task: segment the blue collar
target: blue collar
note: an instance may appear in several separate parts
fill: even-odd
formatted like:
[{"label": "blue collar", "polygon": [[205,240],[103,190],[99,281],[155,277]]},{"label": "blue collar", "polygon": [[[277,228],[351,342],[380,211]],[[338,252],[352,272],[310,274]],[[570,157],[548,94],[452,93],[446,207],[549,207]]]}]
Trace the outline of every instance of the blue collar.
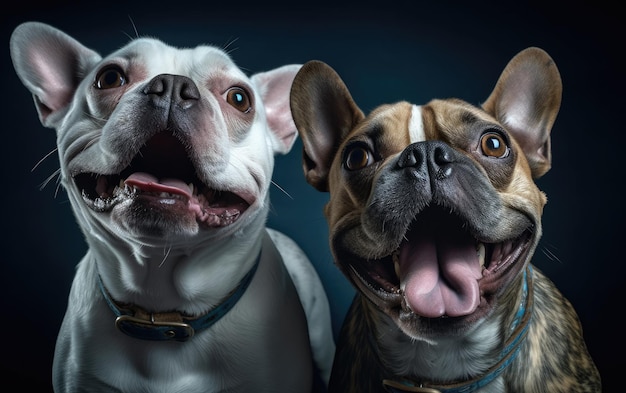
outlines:
[{"label": "blue collar", "polygon": [[416,383],[412,381],[404,380],[399,382],[387,379],[383,380],[383,385],[386,390],[391,393],[413,392],[430,393],[471,393],[487,385],[497,378],[513,361],[519,353],[521,345],[527,334],[532,313],[533,299],[532,276],[532,267],[529,265],[523,273],[523,298],[510,329],[512,333],[500,355],[500,360],[483,375],[477,378],[465,381],[448,384]]},{"label": "blue collar", "polygon": [[115,325],[122,332],[134,338],[157,341],[185,341],[192,337],[196,331],[208,328],[218,321],[236,304],[248,287],[259,264],[261,252],[258,254],[255,264],[243,278],[238,285],[219,305],[212,309],[208,313],[198,317],[186,317],[177,312],[170,312],[158,313],[148,312],[138,307],[131,305],[118,306],[108,293],[103,284],[100,275],[98,275],[98,283],[105,300],[116,316]]}]

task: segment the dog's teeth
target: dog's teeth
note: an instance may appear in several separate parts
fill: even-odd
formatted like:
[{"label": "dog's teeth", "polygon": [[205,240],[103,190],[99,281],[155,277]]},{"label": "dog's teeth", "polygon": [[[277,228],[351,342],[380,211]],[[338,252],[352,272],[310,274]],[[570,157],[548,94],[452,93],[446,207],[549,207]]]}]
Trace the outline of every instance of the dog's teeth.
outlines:
[{"label": "dog's teeth", "polygon": [[126,184],[124,184],[122,189],[124,194],[129,195],[129,196],[135,194],[137,189],[133,187]]},{"label": "dog's teeth", "polygon": [[485,247],[483,243],[479,243],[477,246],[477,253],[479,261],[481,267],[484,267],[485,265]]},{"label": "dog's teeth", "polygon": [[190,195],[193,195],[194,193],[194,187],[193,183],[189,183],[188,185],[190,190]]},{"label": "dog's teeth", "polygon": [[397,277],[400,277],[400,273],[399,258],[398,253],[399,252],[395,251],[394,252],[392,255],[392,259],[394,266],[394,270]]},{"label": "dog's teeth", "polygon": [[91,207],[96,210],[102,212],[106,210],[108,206],[107,201],[101,198],[97,198],[92,201],[91,202]]},{"label": "dog's teeth", "polygon": [[125,183],[123,179],[120,179],[118,186],[119,188],[123,188],[125,187]]}]

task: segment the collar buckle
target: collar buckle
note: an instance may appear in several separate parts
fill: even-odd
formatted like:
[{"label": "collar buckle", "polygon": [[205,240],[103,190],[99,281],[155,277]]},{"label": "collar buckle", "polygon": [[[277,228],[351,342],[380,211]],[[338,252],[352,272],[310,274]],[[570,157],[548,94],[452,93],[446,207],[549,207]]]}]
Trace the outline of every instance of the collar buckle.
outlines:
[{"label": "collar buckle", "polygon": [[[193,337],[196,331],[209,328],[235,306],[252,281],[261,259],[261,252],[259,252],[255,264],[246,274],[235,289],[218,305],[206,314],[193,318],[185,318],[178,312],[152,313],[132,305],[119,306],[111,297],[105,288],[99,273],[97,277],[98,283],[103,298],[116,317],[115,324],[118,330],[131,337],[140,339],[156,341],[176,341],[183,342]],[[269,240],[269,235],[265,235]]]},{"label": "collar buckle", "polygon": [[122,315],[116,318],[115,323],[117,329],[131,337],[140,337],[143,339],[157,341],[176,341],[183,342],[194,336],[195,331],[191,325],[181,322],[173,322],[169,321],[165,322],[155,321],[152,313],[150,320],[143,319],[128,315]]},{"label": "collar buckle", "polygon": [[437,389],[419,386],[411,386],[391,380],[385,379],[382,383],[385,390],[391,393],[413,392],[422,393],[441,393],[441,391]]}]

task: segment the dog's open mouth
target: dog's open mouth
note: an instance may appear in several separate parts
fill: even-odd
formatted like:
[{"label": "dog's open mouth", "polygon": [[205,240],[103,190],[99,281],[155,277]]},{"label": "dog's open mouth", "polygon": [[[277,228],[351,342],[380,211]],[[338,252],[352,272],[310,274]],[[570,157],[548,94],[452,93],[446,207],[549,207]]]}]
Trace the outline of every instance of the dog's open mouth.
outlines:
[{"label": "dog's open mouth", "polygon": [[438,207],[429,207],[417,216],[398,249],[386,257],[378,260],[361,260],[350,264],[350,268],[360,282],[390,308],[400,308],[404,311],[428,318],[468,316],[476,311],[485,299],[489,303],[489,298],[505,285],[523,268],[525,256],[528,252],[532,237],[532,224],[517,237],[497,243],[489,243],[479,240],[458,216]]},{"label": "dog's open mouth", "polygon": [[235,222],[250,205],[243,198],[232,192],[208,187],[200,180],[183,144],[169,132],[161,132],[152,137],[141,149],[129,165],[118,174],[108,175],[93,173],[82,173],[74,176],[75,184],[82,193],[84,202],[92,209],[98,212],[106,212],[122,201],[137,198],[143,198],[156,202],[161,206],[183,205],[187,209],[196,214],[197,220],[209,226],[216,227],[225,226]]}]

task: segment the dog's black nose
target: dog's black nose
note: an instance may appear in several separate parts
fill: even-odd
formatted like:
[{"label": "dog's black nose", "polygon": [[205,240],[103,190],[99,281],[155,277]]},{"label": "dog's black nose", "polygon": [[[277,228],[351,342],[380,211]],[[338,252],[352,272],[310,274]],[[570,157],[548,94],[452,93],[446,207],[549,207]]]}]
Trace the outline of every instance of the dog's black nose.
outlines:
[{"label": "dog's black nose", "polygon": [[454,160],[454,150],[442,141],[427,141],[425,142],[416,142],[406,147],[398,158],[397,165],[398,169],[405,169],[409,168],[413,171],[424,173],[428,173],[432,177],[441,179],[449,176],[452,170],[451,164]]},{"label": "dog's black nose", "polygon": [[166,107],[169,105],[174,105],[179,108],[185,110],[195,105],[201,96],[195,83],[189,78],[181,75],[161,74],[152,79],[143,90],[143,93],[149,96],[151,102],[157,107]]}]

